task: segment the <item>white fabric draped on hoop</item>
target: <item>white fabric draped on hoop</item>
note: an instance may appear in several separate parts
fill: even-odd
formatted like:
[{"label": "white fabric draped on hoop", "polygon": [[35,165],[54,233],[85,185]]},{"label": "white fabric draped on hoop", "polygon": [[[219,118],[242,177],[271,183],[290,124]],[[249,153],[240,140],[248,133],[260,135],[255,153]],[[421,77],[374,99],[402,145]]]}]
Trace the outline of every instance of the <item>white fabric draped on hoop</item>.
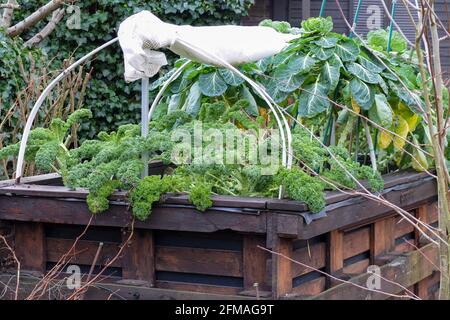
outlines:
[{"label": "white fabric draped on hoop", "polygon": [[167,64],[165,54],[156,50],[166,48],[181,56],[197,62],[218,66],[223,66],[221,62],[201,54],[197,51],[191,50],[179,44],[176,40],[180,39],[221,59],[234,66],[259,60],[278,53],[288,45],[288,42],[299,35],[282,34],[269,27],[251,26],[238,26],[232,25],[220,26],[195,27],[187,25],[179,26],[163,22],[149,11],[142,11],[124,20],[120,25],[118,33],[119,41],[124,54],[125,72],[125,80],[129,82],[146,77],[153,77],[161,67]]}]

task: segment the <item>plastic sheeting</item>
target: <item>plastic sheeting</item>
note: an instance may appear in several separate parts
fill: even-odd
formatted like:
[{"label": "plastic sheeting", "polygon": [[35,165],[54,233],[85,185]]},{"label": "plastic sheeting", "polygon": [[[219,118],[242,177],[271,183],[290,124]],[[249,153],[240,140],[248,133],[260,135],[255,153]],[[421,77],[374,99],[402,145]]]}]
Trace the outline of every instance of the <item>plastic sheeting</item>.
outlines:
[{"label": "plastic sheeting", "polygon": [[[269,27],[249,26],[237,26],[231,25],[223,26],[194,27],[187,25],[179,26],[163,22],[149,11],[143,11],[129,17],[120,24],[118,35],[120,44],[124,54],[125,74],[125,80],[129,82],[146,77],[151,77],[158,73],[161,67],[167,64],[165,54],[157,50],[167,48],[179,55],[194,61],[211,65],[221,66],[220,62],[210,56],[218,57],[228,63],[235,66],[249,62],[253,62],[278,53],[288,45],[288,41],[299,36],[288,34],[282,34]],[[211,54],[206,57],[201,51]]]}]

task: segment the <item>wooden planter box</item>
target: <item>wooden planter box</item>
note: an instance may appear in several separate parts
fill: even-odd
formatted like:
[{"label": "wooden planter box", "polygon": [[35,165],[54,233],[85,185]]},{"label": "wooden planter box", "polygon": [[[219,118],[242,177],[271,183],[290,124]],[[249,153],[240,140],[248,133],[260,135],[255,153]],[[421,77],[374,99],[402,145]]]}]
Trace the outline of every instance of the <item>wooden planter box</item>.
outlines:
[{"label": "wooden planter box", "polygon": [[[128,299],[224,299],[228,298],[339,299],[385,299],[390,297],[375,291],[369,291],[325,276],[317,270],[324,271],[340,279],[353,281],[365,287],[368,278],[367,267],[374,264],[380,267],[381,276],[402,286],[383,281],[381,290],[399,295],[408,288],[423,299],[434,298],[438,289],[439,275],[432,264],[437,264],[437,249],[430,244],[407,222],[389,208],[361,197],[332,192],[327,195],[327,216],[306,224],[303,216],[308,210],[302,202],[259,198],[214,197],[214,206],[205,212],[196,211],[183,195],[167,197],[164,202],[156,206],[147,222],[136,221],[133,238],[121,256],[106,270],[101,289],[91,289],[88,298],[104,298],[109,296],[111,290]],[[0,183],[0,227],[13,243],[23,270],[45,274],[73,244],[75,238],[80,235],[92,216],[85,203],[86,190],[73,191],[61,186],[57,174],[26,178],[21,186],[10,181]],[[83,272],[88,272],[100,242],[104,244],[97,262],[96,272],[116,255],[122,242],[128,237],[131,217],[125,193],[118,192],[111,197],[111,208],[106,212],[95,216],[85,235],[76,246],[77,253],[69,263],[79,265]],[[403,172],[385,177],[384,197],[427,223],[436,224],[437,218],[435,181],[424,174]],[[281,257],[258,248],[258,246],[270,249],[285,256]],[[286,257],[312,267],[316,270],[297,264]]]}]

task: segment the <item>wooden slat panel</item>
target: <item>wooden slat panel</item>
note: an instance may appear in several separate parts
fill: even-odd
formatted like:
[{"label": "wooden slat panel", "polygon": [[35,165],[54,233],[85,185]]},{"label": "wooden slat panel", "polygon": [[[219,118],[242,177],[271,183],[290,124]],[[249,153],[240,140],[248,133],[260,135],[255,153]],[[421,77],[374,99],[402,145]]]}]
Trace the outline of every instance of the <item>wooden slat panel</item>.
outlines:
[{"label": "wooden slat panel", "polygon": [[[413,246],[409,243],[405,241],[395,246],[395,252],[402,253],[410,252],[415,250],[414,246]],[[412,240],[407,240],[410,241]]]},{"label": "wooden slat panel", "polygon": [[342,270],[344,257],[343,252],[343,243],[344,237],[342,232],[338,230],[334,230],[329,233],[328,243],[327,244],[328,254],[327,269],[329,273],[333,273],[341,269]]},{"label": "wooden slat panel", "polygon": [[170,247],[156,246],[156,270],[161,271],[165,271],[214,275],[241,277],[243,276],[243,263],[242,252],[223,250],[219,250],[179,247]]},{"label": "wooden slat panel", "polygon": [[[71,256],[70,263],[86,265],[92,265],[96,253],[99,246],[99,242],[93,241],[79,240],[72,254],[68,255]],[[66,239],[47,238],[47,262],[58,262],[63,255],[68,253],[74,243],[74,240]],[[106,265],[118,252],[119,248],[117,244],[104,243],[97,261],[97,265]],[[120,258],[111,264],[111,267],[121,267]]]},{"label": "wooden slat panel", "polygon": [[292,294],[293,294],[301,296],[311,296],[316,295],[324,291],[326,287],[326,279],[325,275],[320,277],[302,284],[292,289]]},{"label": "wooden slat panel", "polygon": [[398,238],[406,234],[408,234],[414,231],[415,228],[414,227],[412,224],[402,217],[401,216],[397,216],[395,222],[395,238]]},{"label": "wooden slat panel", "polygon": [[346,266],[343,268],[343,272],[347,274],[351,274],[355,275],[368,272],[367,271],[367,268],[370,264],[370,259],[364,259],[353,264]]},{"label": "wooden slat panel", "polygon": [[[308,249],[308,246],[294,251],[292,253],[292,259],[299,262],[317,269],[321,269],[325,266],[326,256],[326,242],[321,242],[311,245]],[[292,274],[293,278],[300,276],[313,271],[312,269],[292,262]]]},{"label": "wooden slat panel", "polygon": [[[292,262],[287,259],[282,257],[278,255],[272,254],[272,292],[273,298],[279,298],[291,293],[292,289]],[[275,244],[273,250],[278,253],[288,257],[292,257],[292,251],[293,241],[290,239],[276,237],[274,240]]]},{"label": "wooden slat panel", "polygon": [[[436,247],[432,245],[428,245],[420,250],[422,252],[414,251],[396,259],[391,263],[380,267],[381,276],[393,282],[392,284],[382,280],[383,292],[394,293],[398,293],[402,291],[401,287],[396,284],[398,283],[405,287],[409,287],[432,274],[434,267],[427,259],[431,260],[434,264],[438,263],[438,251]],[[388,299],[386,295],[372,291],[368,291],[357,287],[352,284],[341,284],[318,295],[314,299],[324,300],[337,299]],[[371,274],[362,274],[362,275],[352,278],[352,282],[364,287]]]},{"label": "wooden slat panel", "polygon": [[235,295],[242,291],[242,288],[229,287],[223,286],[219,286],[203,284],[185,283],[168,281],[156,280],[156,288],[170,289],[180,291],[189,291],[203,293],[223,294],[228,295]]},{"label": "wooden slat panel", "polygon": [[266,269],[267,261],[270,257],[268,253],[257,246],[265,247],[266,243],[265,238],[261,236],[249,235],[245,235],[243,245],[243,265],[244,287],[247,290],[252,290],[255,283],[257,283],[260,290],[267,290],[270,286],[267,278],[266,280],[267,270]]},{"label": "wooden slat panel", "polygon": [[[335,274],[341,271],[344,265],[344,232],[337,230],[333,230],[328,234],[327,247],[326,251],[327,255],[326,269],[327,273],[331,274]],[[335,285],[331,278],[327,278],[327,288]]]},{"label": "wooden slat panel", "polygon": [[[156,206],[152,211],[150,218],[145,221],[136,221],[134,229],[150,229],[201,232],[212,232],[229,229],[234,231],[264,234],[267,228],[266,215],[258,213],[232,213],[211,209],[203,214],[191,208],[172,208]],[[83,199],[71,199],[70,201],[53,197],[23,197],[17,196],[13,197],[0,195],[0,219],[19,221],[30,221],[51,223],[85,225],[89,223],[92,215]],[[126,203],[120,204],[111,204],[109,209],[104,214],[96,215],[91,224],[101,226],[122,227],[128,225],[132,218],[131,214]]]},{"label": "wooden slat panel", "polygon": [[429,223],[433,223],[437,221],[438,221],[438,206],[437,202],[435,202],[428,205],[428,214],[427,212],[428,217],[428,219],[427,217]]},{"label": "wooden slat panel", "polygon": [[363,227],[350,232],[344,234],[343,247],[343,258],[346,259],[362,253],[368,251],[370,248],[370,226],[366,226],[368,227]]},{"label": "wooden slat panel", "polygon": [[27,223],[17,222],[15,225],[15,252],[21,264],[21,269],[41,272],[45,272],[46,252],[45,231],[42,223],[33,223],[31,222]]},{"label": "wooden slat panel", "polygon": [[[314,221],[308,225],[304,224],[299,226],[299,239],[308,239],[339,228],[345,228],[376,219],[378,217],[388,214],[393,211],[389,207],[380,205],[375,201],[359,198],[354,198],[351,205],[351,211],[348,206],[341,206],[327,210],[327,219],[319,219]],[[407,209],[420,203],[428,200],[436,196],[436,183],[431,177],[430,179],[423,179],[420,184],[413,183],[409,189],[407,184],[403,190],[396,189],[383,194],[386,200]]]},{"label": "wooden slat panel", "polygon": [[372,226],[371,239],[370,243],[371,247],[370,253],[372,264],[378,256],[389,252],[394,250],[395,246],[395,217],[390,217],[375,222]]},{"label": "wooden slat panel", "polygon": [[[129,279],[145,281],[154,286],[155,276],[155,249],[153,232],[148,230],[134,230],[133,236],[124,253],[122,261],[122,273],[124,279]],[[129,237],[129,233],[124,233],[123,238],[124,243]]]}]

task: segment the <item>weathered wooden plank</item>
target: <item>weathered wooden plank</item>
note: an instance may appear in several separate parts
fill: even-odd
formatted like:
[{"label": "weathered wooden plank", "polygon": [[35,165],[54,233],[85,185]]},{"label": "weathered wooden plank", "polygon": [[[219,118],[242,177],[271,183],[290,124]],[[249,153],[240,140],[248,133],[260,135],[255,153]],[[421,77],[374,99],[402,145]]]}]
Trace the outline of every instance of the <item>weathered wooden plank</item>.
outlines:
[{"label": "weathered wooden plank", "polygon": [[26,223],[17,222],[14,226],[15,230],[14,232],[15,236],[14,245],[15,252],[17,257],[21,263],[21,270],[28,270],[40,272],[45,272],[46,266],[46,243],[43,223],[32,223],[30,222]]},{"label": "weathered wooden plank", "polygon": [[[326,242],[320,242],[312,245],[308,249],[308,246],[301,248],[292,252],[292,259],[314,268],[319,269],[323,268],[325,266],[326,258]],[[313,269],[300,265],[296,263],[292,262],[292,274],[293,278],[300,276],[313,271]]]},{"label": "weathered wooden plank", "polygon": [[[155,206],[149,219],[145,221],[136,221],[135,228],[144,229],[155,229],[179,231],[206,232],[212,232],[222,230],[228,230],[264,234],[266,230],[266,217],[264,213],[240,213],[220,211],[211,209],[204,212],[200,212],[192,208],[172,208]],[[0,219],[20,221],[29,221],[51,223],[85,225],[89,222],[92,215],[89,211],[85,202],[80,199],[64,199],[41,197],[0,196]],[[94,217],[91,225],[122,227],[128,225],[131,219],[131,213],[127,210],[128,206],[113,203],[105,213]]]},{"label": "weathered wooden plank", "polygon": [[370,264],[370,259],[365,259],[349,265],[343,267],[343,272],[344,274],[359,275],[359,274],[367,272],[367,268]]},{"label": "weathered wooden plank", "polygon": [[430,223],[434,223],[434,222],[438,221],[438,206],[437,202],[433,202],[428,205],[427,212],[427,221]]},{"label": "weathered wooden plank", "polygon": [[[36,184],[43,183],[47,184],[51,182],[53,182],[60,179],[60,175],[56,173],[49,173],[51,174],[46,174],[33,176],[29,177],[22,177],[21,182],[23,184]],[[0,188],[2,188],[12,186],[16,184],[16,179],[12,179],[8,180],[4,180],[0,182]]]},{"label": "weathered wooden plank", "polygon": [[[149,286],[153,286],[155,282],[155,249],[153,232],[148,230],[134,230],[133,235],[124,252],[121,263],[122,271],[122,275],[124,279],[140,280],[147,282]],[[124,243],[129,238],[129,234],[127,231],[123,236]]]},{"label": "weathered wooden plank", "polygon": [[189,273],[226,276],[241,277],[243,276],[243,263],[242,252],[223,250],[217,250],[197,248],[177,247],[172,247],[156,246],[156,271],[165,271]]},{"label": "weathered wooden plank", "polygon": [[[381,280],[381,291],[392,294],[397,294],[404,289],[394,283],[398,283],[405,287],[409,287],[431,275],[435,268],[427,259],[430,259],[434,264],[438,263],[438,250],[432,243],[420,249],[421,253],[417,250],[406,254],[397,258],[392,262],[381,267],[380,270],[381,276],[393,282],[391,283]],[[376,292],[363,289],[366,285],[368,278],[374,275],[368,274],[364,274],[351,279],[352,283],[355,283],[362,287],[357,287],[352,284],[344,283],[328,290],[312,298],[319,300],[331,300],[335,299],[350,300],[360,299],[361,300],[368,300],[387,299],[389,296],[380,292]]]},{"label": "weathered wooden plank", "polygon": [[414,246],[413,246],[407,241],[405,241],[401,243],[396,245],[394,251],[398,253],[404,253],[408,252],[413,251],[415,250]]},{"label": "weathered wooden plank", "polygon": [[[327,212],[328,217],[325,219],[319,219],[312,222],[309,225],[303,224],[299,226],[299,239],[308,239],[325,233],[329,231],[360,224],[377,218],[392,213],[392,209],[373,200],[358,198],[353,199],[347,206],[340,206]],[[425,179],[419,184],[412,184],[409,189],[404,186],[406,189],[401,188],[392,190],[388,193],[384,194],[384,198],[390,202],[400,206],[405,209],[408,209],[426,201],[432,199],[436,196],[436,188],[435,181],[431,179]]]},{"label": "weathered wooden plank", "polygon": [[[237,295],[244,289],[242,288],[233,287],[210,285],[206,284],[186,283],[181,282],[169,281],[156,280],[156,286],[157,288],[188,292],[196,293],[209,294],[232,295]],[[187,297],[186,299],[191,299]]]},{"label": "weathered wooden plank", "polygon": [[344,233],[343,246],[343,259],[347,259],[349,258],[367,251],[370,249],[370,233],[371,231],[370,226],[366,226]]},{"label": "weathered wooden plank", "polygon": [[[326,269],[327,273],[332,274],[336,273],[342,269],[344,264],[344,233],[339,230],[333,230],[328,234],[327,245],[327,250]],[[331,286],[332,282],[327,278],[327,286]]]},{"label": "weathered wooden plank", "polygon": [[326,276],[322,276],[315,279],[302,284],[292,289],[292,294],[289,294],[287,298],[289,299],[290,296],[311,296],[316,295],[322,292],[326,289]]},{"label": "weathered wooden plank", "polygon": [[[99,246],[99,242],[93,241],[79,240],[76,245],[70,256],[70,263],[85,265],[92,265],[96,253]],[[58,262],[63,255],[68,253],[75,241],[71,239],[66,239],[46,238],[47,247],[46,262]],[[108,243],[104,243],[97,261],[97,265],[104,266],[111,261],[114,256],[118,253],[120,247],[116,244]],[[121,262],[119,258],[111,264],[111,267],[121,267]]]},{"label": "weathered wooden plank", "polygon": [[395,238],[398,238],[410,233],[414,232],[415,228],[412,224],[402,217],[400,216],[396,216],[395,229]]},{"label": "weathered wooden plank", "polygon": [[[84,296],[84,300],[99,300],[114,299],[127,300],[219,300],[253,300],[253,297],[238,295],[235,293],[208,293],[207,290],[191,291],[171,289],[153,288],[149,288],[144,286],[126,285],[121,284],[105,279],[100,286],[92,286]],[[25,298],[38,283],[39,279],[21,274],[20,283],[21,287],[19,299]],[[49,288],[57,288],[60,290],[53,290],[48,292],[47,297],[54,299],[70,295],[73,291],[64,286],[57,285],[60,280],[55,280],[50,282]],[[5,289],[3,284],[7,284],[14,286],[15,282],[11,282],[11,274],[6,275],[0,275],[0,290]],[[236,293],[236,290],[231,291]]]},{"label": "weathered wooden plank", "polygon": [[270,257],[268,253],[257,247],[259,246],[266,247],[266,241],[264,237],[252,235],[244,235],[243,244],[243,266],[244,288],[247,290],[255,290],[254,287],[255,283],[258,284],[259,290],[267,290],[270,288],[270,284],[267,278],[267,261]]},{"label": "weathered wooden plank", "polygon": [[[81,188],[71,189],[63,186],[41,185],[23,184],[13,185],[2,183],[3,187],[0,188],[0,194],[13,194],[23,196],[28,196],[58,198],[70,198],[85,199],[89,193],[88,190]],[[213,206],[223,207],[240,208],[265,209],[267,198],[249,197],[217,196],[212,196]],[[185,205],[191,205],[187,194],[169,194],[164,197],[163,203]],[[121,191],[117,191],[109,197],[110,200],[123,201],[127,200],[127,192]]]},{"label": "weathered wooden plank", "polygon": [[[291,293],[292,289],[292,264],[289,260],[278,255],[272,254],[272,292],[273,298],[279,298]],[[292,240],[284,238],[276,237],[274,240],[274,246],[273,251],[288,257],[292,257]]]},{"label": "weathered wooden plank", "polygon": [[376,221],[372,226],[370,245],[370,250],[371,260],[374,264],[376,258],[381,255],[390,252],[394,250],[395,246],[395,217],[388,217],[388,218]]}]

